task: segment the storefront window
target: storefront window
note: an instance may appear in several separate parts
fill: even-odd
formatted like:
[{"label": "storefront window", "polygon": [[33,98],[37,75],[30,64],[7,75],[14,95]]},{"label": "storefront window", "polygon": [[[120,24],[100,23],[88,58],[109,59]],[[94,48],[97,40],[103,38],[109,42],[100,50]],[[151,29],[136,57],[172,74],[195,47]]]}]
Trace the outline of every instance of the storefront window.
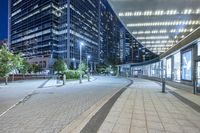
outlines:
[{"label": "storefront window", "polygon": [[171,65],[172,59],[170,57],[168,60],[167,58],[166,67],[166,72],[167,78],[171,78],[171,71],[172,73]]},{"label": "storefront window", "polygon": [[159,63],[158,61],[155,65],[157,66],[155,67],[156,73],[156,77],[160,78],[159,77],[159,74],[160,70],[159,66],[160,68]]},{"label": "storefront window", "polygon": [[151,76],[154,77],[155,75],[155,64],[151,64]]},{"label": "storefront window", "polygon": [[182,54],[182,79],[185,80],[192,80],[192,76],[191,65],[192,61],[191,63],[192,57],[192,53],[193,52],[189,51]]},{"label": "storefront window", "polygon": [[163,71],[163,78],[165,78],[166,70],[166,59],[163,59],[163,69],[162,67]]},{"label": "storefront window", "polygon": [[174,81],[180,81],[180,72],[181,74],[180,69],[181,63],[180,56],[180,52],[174,55]]},{"label": "storefront window", "polygon": [[197,87],[200,88],[200,60],[197,64]]},{"label": "storefront window", "polygon": [[150,65],[146,65],[144,66],[143,67],[143,75],[150,76]]}]

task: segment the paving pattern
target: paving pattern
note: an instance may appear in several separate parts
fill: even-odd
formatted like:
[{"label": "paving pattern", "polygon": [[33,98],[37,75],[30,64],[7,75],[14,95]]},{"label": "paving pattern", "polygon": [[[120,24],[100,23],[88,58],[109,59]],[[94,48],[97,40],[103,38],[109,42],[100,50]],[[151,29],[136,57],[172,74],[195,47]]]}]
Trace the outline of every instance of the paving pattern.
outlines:
[{"label": "paving pattern", "polygon": [[200,133],[200,114],[184,103],[171,94],[166,92],[165,94],[161,93],[161,87],[156,83],[151,81],[140,79],[134,79],[134,84],[127,89],[119,98],[114,105],[103,123],[98,131],[100,133]]},{"label": "paving pattern", "polygon": [[103,97],[114,93],[127,84],[129,81],[123,78],[107,77],[98,77],[95,81],[91,82],[86,82],[82,84],[76,83],[71,84],[67,84],[62,87],[57,87],[43,88],[34,92],[30,95],[21,103],[1,117],[0,118],[0,133],[56,133],[60,131],[68,124],[73,120]]},{"label": "paving pattern", "polygon": [[42,79],[38,80],[33,80],[19,81],[15,81],[11,83],[9,83],[6,87],[2,82],[0,85],[0,114],[2,114],[4,112],[13,105],[17,103],[18,101],[22,99],[26,96],[31,93],[46,81],[48,79]]}]

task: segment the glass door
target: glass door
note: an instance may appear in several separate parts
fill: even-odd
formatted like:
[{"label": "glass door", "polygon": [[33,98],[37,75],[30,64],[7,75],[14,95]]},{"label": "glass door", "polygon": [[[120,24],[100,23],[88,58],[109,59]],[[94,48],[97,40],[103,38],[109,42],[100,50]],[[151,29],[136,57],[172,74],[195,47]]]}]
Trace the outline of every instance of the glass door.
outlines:
[{"label": "glass door", "polygon": [[197,64],[197,80],[196,78],[197,84],[197,89],[196,87],[197,91],[196,89],[197,93],[200,93],[200,61],[198,61]]}]

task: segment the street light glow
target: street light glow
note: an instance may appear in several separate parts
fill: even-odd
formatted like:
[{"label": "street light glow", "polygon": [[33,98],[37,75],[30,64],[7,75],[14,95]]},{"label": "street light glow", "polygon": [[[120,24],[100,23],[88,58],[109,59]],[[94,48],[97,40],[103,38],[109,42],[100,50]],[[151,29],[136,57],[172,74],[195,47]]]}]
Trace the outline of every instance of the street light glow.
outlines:
[{"label": "street light glow", "polygon": [[82,42],[81,41],[80,46],[84,46],[84,43]]},{"label": "street light glow", "polygon": [[89,59],[92,57],[89,55],[86,57]]}]

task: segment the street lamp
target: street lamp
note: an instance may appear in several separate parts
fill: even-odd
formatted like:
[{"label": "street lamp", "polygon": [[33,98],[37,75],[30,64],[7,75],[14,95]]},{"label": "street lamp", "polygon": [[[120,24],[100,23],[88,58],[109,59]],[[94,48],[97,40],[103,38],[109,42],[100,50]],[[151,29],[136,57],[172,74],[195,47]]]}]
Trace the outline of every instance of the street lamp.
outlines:
[{"label": "street lamp", "polygon": [[[79,68],[81,68],[82,60],[82,46],[84,46],[84,43],[82,41],[80,44],[80,61]],[[79,82],[81,85],[82,81],[82,72],[80,72],[80,78]]]},{"label": "street lamp", "polygon": [[91,57],[89,54],[87,57],[87,68],[88,66],[87,70],[88,68],[87,73],[88,81],[90,81],[90,74],[89,69],[90,71],[89,66],[89,60]]}]

